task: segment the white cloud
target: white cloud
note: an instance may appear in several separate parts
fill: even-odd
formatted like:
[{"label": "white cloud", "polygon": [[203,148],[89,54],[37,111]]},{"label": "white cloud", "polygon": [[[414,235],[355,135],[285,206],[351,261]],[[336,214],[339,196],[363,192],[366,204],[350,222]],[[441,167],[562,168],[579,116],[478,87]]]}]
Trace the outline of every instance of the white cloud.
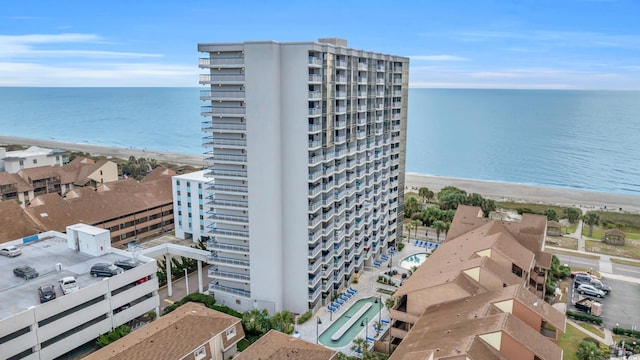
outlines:
[{"label": "white cloud", "polygon": [[118,63],[92,63],[90,67],[77,64],[57,65],[48,65],[28,63],[0,62],[0,86],[59,86],[63,87],[86,86],[106,87],[113,86],[198,86],[198,79],[199,69],[194,66],[171,64],[138,63],[134,64]]},{"label": "white cloud", "polygon": [[453,55],[414,55],[408,57],[412,60],[434,61],[467,61],[468,59],[466,58]]}]

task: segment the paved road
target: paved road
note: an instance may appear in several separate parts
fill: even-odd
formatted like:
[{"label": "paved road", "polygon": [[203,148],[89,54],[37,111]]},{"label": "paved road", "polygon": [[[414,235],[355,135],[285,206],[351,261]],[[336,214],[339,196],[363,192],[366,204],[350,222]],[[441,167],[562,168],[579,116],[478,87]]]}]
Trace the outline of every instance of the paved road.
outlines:
[{"label": "paved road", "polygon": [[[172,296],[168,297],[168,287],[166,286],[159,289],[160,305],[161,314],[165,307],[176,301],[178,301],[187,295],[186,288],[186,283],[184,277],[173,281],[172,292]],[[198,279],[197,272],[194,272],[188,275],[189,281],[189,293],[198,293]],[[203,265],[203,290],[207,290],[208,286],[207,267]]]},{"label": "paved road", "polygon": [[562,254],[556,254],[561,263],[569,265],[571,267],[592,268],[602,273],[604,277],[623,279],[622,277],[627,278],[626,280],[633,282],[634,281],[640,284],[640,267],[620,264],[608,262],[608,263],[611,267],[611,271],[604,271],[602,268],[607,262],[597,259],[590,259],[582,257]]}]

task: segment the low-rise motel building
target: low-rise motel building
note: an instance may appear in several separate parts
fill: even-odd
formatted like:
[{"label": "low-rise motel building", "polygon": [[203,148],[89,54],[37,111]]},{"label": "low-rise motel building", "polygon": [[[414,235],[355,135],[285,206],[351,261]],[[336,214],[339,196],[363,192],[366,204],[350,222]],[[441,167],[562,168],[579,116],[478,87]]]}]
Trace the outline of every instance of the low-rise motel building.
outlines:
[{"label": "low-rise motel building", "polygon": [[445,240],[399,289],[394,295],[396,302],[391,311],[391,343],[397,346],[389,360],[430,359],[472,359],[561,360],[564,352],[556,343],[560,332],[565,332],[565,315],[543,300],[544,286],[551,263],[551,254],[544,251],[547,218],[540,215],[524,214],[520,222],[501,221],[484,218],[480,207],[459,206]]}]

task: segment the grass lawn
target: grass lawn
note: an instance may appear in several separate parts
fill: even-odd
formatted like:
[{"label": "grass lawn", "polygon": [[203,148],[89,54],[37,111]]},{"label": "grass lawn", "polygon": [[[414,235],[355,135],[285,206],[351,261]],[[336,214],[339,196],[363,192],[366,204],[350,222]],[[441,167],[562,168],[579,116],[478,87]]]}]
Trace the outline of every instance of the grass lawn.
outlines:
[{"label": "grass lawn", "polygon": [[576,354],[578,346],[582,340],[586,335],[574,326],[567,324],[565,333],[561,333],[558,340],[558,344],[563,350],[563,360],[577,360]]},{"label": "grass lawn", "polygon": [[577,253],[560,250],[554,249],[547,249],[548,252],[555,254],[569,255],[570,256],[578,257],[590,259],[600,259],[600,256],[594,255],[590,255],[581,253]]},{"label": "grass lawn", "polygon": [[604,338],[604,332],[599,329],[593,325],[588,323],[584,323],[580,322],[579,325],[585,329],[597,335],[602,338]]},{"label": "grass lawn", "polygon": [[251,344],[247,339],[243,339],[239,341],[237,345],[238,351],[241,352],[245,350]]},{"label": "grass lawn", "polygon": [[606,244],[600,241],[590,240],[585,240],[585,247],[587,251],[604,254],[625,257],[635,259],[640,259],[640,241],[635,240],[627,239],[624,246]]},{"label": "grass lawn", "polygon": [[620,259],[614,258],[610,258],[611,262],[619,264],[633,266],[640,267],[640,262],[627,260]]},{"label": "grass lawn", "polygon": [[573,238],[565,237],[552,236],[548,236],[546,240],[546,244],[550,246],[559,247],[567,249],[577,250],[578,248],[578,240]]}]

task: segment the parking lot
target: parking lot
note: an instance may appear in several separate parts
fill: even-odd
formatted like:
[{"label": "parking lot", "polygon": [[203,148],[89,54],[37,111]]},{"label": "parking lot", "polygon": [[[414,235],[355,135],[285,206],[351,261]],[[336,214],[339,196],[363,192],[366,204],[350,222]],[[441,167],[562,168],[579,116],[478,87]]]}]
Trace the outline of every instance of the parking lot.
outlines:
[{"label": "parking lot", "polygon": [[[602,318],[604,327],[612,328],[619,324],[620,327],[629,328],[640,326],[640,307],[635,300],[640,296],[640,289],[639,285],[634,283],[603,277],[601,280],[612,288],[611,293],[604,298],[599,300],[603,305]],[[571,299],[577,300],[579,295],[572,286],[567,309],[571,311],[580,312],[572,304]]]}]

